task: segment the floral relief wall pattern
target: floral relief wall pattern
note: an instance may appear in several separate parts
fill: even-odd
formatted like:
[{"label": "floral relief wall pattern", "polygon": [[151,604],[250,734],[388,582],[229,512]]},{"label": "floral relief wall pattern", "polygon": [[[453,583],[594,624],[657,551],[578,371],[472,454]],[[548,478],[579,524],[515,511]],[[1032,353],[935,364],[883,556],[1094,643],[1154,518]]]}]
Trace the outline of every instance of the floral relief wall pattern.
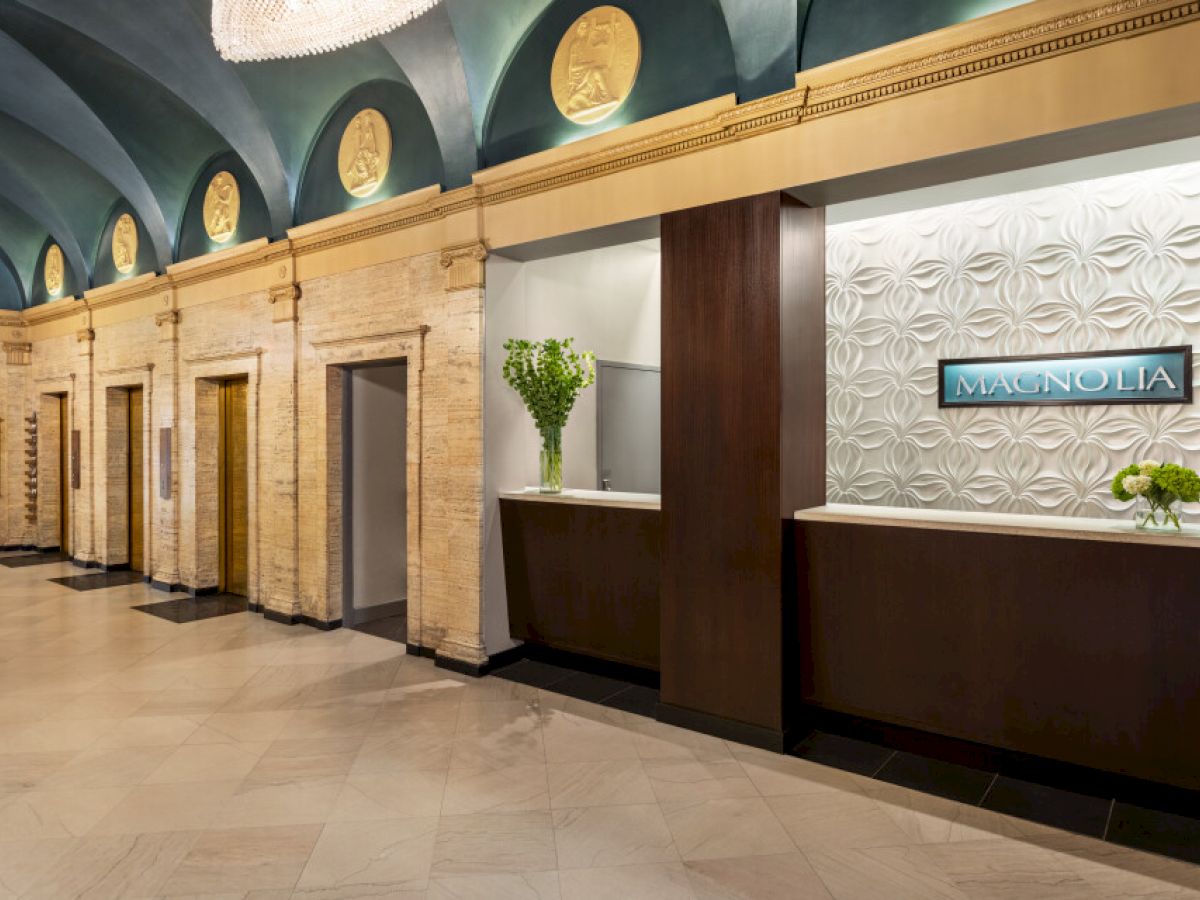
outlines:
[{"label": "floral relief wall pattern", "polygon": [[1129,512],[1107,492],[1112,474],[1132,460],[1151,457],[1193,466],[1200,462],[1200,407],[1188,405],[1083,406],[940,410],[937,405],[937,359],[1144,348],[1194,343],[1200,324],[1200,164],[1190,164],[831,226],[827,244],[828,492],[829,502],[1041,514],[1124,517]]}]

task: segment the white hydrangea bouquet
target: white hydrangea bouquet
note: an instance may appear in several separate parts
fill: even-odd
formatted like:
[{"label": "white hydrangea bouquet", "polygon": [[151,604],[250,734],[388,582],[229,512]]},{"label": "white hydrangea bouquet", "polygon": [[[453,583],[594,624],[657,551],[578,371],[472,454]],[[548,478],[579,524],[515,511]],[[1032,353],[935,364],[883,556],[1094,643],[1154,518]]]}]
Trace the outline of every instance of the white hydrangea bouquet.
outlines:
[{"label": "white hydrangea bouquet", "polygon": [[1146,460],[1122,469],[1114,476],[1111,487],[1113,496],[1120,501],[1136,501],[1134,519],[1137,528],[1161,528],[1181,530],[1181,503],[1200,501],[1200,478],[1194,470],[1176,464]]}]

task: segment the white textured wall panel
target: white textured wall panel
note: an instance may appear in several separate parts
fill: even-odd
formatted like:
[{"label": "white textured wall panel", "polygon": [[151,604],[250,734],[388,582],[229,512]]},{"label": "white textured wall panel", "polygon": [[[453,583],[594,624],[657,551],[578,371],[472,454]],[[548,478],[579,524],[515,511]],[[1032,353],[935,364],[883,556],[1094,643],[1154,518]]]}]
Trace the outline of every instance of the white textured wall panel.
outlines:
[{"label": "white textured wall panel", "polygon": [[827,248],[829,500],[833,502],[1091,516],[1128,514],[1107,492],[1114,470],[1144,457],[1200,465],[1200,407],[1172,405],[938,409],[937,359],[1137,348],[1194,343],[1200,331],[1200,164],[1190,164],[831,226]]}]

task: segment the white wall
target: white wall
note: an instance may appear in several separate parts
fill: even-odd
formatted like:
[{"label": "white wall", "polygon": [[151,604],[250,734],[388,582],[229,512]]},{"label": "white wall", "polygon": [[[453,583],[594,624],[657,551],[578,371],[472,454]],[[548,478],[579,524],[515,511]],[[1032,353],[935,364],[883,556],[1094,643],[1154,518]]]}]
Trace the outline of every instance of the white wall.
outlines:
[{"label": "white wall", "polygon": [[1200,336],[1200,164],[1190,163],[834,225],[827,233],[828,492],[832,502],[1087,516],[1127,516],[1130,511],[1109,496],[1110,477],[1121,467],[1148,456],[1195,466],[1200,462],[1200,414],[1195,406],[1169,405],[938,409],[936,367],[938,359],[1144,348],[1195,343]]},{"label": "white wall", "polygon": [[[485,412],[484,631],[487,650],[492,654],[513,645],[509,639],[497,492],[537,485],[540,438],[519,396],[503,380],[504,342],[510,338],[538,339],[574,337],[577,351],[593,350],[598,359],[656,366],[660,365],[660,254],[658,240],[652,240],[521,263],[498,256],[488,258],[485,310],[484,408]],[[564,433],[564,488],[597,488],[596,431],[596,394],[594,385],[580,395]]]}]

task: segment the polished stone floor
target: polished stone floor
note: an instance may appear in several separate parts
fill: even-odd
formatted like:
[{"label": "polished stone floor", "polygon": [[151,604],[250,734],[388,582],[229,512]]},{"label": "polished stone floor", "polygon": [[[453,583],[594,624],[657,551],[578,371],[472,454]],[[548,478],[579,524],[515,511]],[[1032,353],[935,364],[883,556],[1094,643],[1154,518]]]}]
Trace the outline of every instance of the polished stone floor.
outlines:
[{"label": "polished stone floor", "polygon": [[665,726],[633,713],[498,678],[474,680],[436,669],[429,660],[404,656],[404,646],[363,633],[282,626],[245,612],[179,622],[130,609],[166,598],[139,584],[78,592],[47,579],[74,574],[66,563],[0,569],[0,898],[335,898],[597,900],[776,898],[783,900],[1007,900],[1200,897],[1200,868],[793,758],[781,757]]}]

